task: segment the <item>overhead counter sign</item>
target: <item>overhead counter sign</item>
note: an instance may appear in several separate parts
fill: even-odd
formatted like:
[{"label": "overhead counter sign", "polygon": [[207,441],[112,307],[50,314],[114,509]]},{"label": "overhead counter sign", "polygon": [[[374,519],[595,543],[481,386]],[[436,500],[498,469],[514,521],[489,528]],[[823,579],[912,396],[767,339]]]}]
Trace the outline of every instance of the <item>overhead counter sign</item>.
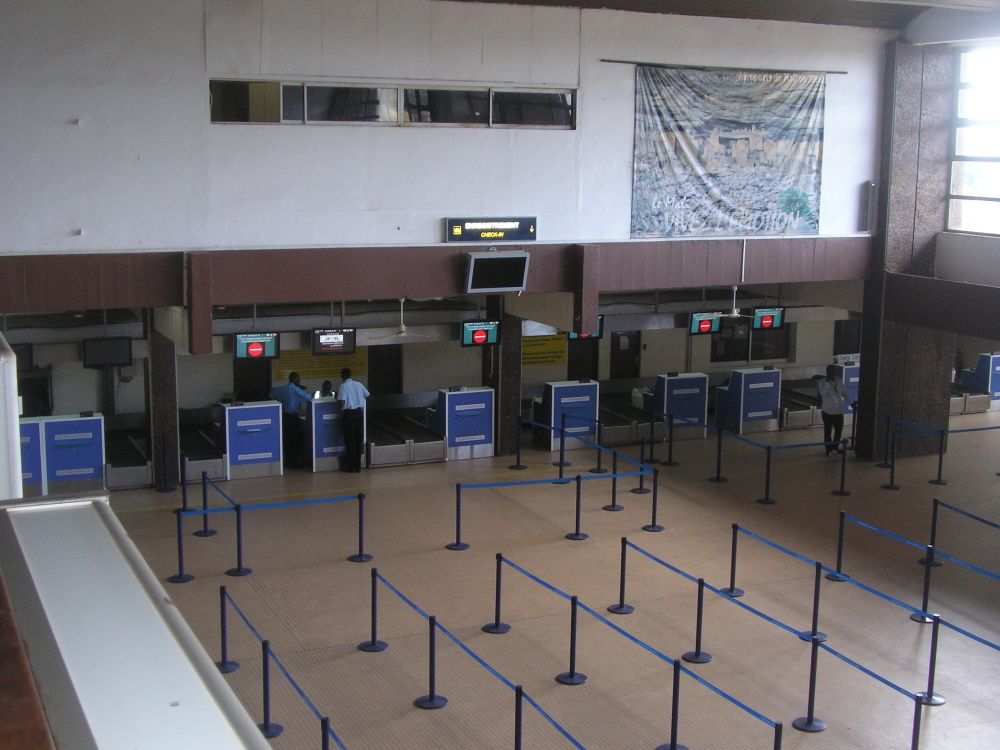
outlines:
[{"label": "overhead counter sign", "polygon": [[446,218],[446,242],[479,242],[534,241],[537,236],[537,217],[503,217],[499,218],[477,217]]}]

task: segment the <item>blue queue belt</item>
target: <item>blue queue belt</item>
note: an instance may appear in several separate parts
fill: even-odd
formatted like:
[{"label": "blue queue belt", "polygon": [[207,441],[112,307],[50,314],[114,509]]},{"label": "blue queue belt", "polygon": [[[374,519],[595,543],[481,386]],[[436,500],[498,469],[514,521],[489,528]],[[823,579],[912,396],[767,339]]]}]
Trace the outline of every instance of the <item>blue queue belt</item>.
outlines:
[{"label": "blue queue belt", "polygon": [[796,559],[810,566],[815,566],[816,562],[800,554],[786,548],[740,526],[738,531],[780,552]]},{"label": "blue queue belt", "polygon": [[825,651],[843,661],[843,662],[912,700],[916,700],[918,696],[905,689],[858,663],[841,653],[830,647],[825,642],[819,642],[818,646]]},{"label": "blue queue belt", "polygon": [[[941,500],[938,500],[939,507],[943,507],[953,511],[954,512],[991,527],[1000,530],[1000,524],[978,516]],[[987,428],[990,429],[999,429],[997,428]]]},{"label": "blue queue belt", "polygon": [[254,505],[242,505],[244,511],[250,511],[267,510],[296,507],[303,507],[317,505],[357,501],[359,496],[355,495],[327,498],[292,501]]},{"label": "blue queue belt", "polygon": [[207,484],[211,486],[217,492],[226,500],[230,503],[231,506],[235,506],[237,503],[212,480],[207,478]]}]

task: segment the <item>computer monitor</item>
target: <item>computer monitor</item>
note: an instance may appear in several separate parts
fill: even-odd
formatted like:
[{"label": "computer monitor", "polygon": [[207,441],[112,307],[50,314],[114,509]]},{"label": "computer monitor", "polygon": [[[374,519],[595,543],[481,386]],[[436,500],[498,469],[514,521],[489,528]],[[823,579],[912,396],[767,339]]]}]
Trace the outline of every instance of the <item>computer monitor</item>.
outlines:
[{"label": "computer monitor", "polygon": [[234,339],[234,353],[236,359],[272,359],[279,356],[279,334],[274,332],[255,333],[236,333]]},{"label": "computer monitor", "polygon": [[578,333],[572,331],[568,332],[567,337],[570,341],[582,339],[601,339],[603,335],[604,321],[604,316],[599,314],[597,326],[595,331],[585,332],[577,334]]},{"label": "computer monitor", "polygon": [[777,330],[783,327],[785,307],[756,307],[753,309],[752,330]]},{"label": "computer monitor", "polygon": [[130,366],[132,362],[131,338],[127,337],[111,337],[113,338],[87,339],[82,341],[82,351],[83,367],[95,369],[112,366]]},{"label": "computer monitor", "polygon": [[473,252],[468,254],[468,261],[466,281],[466,292],[471,294],[494,293],[521,292],[525,289],[527,277],[530,255],[527,251],[494,251],[492,252]]},{"label": "computer monitor", "polygon": [[313,355],[330,354],[353,354],[356,350],[356,328],[328,328],[326,329],[316,329],[312,331],[312,351]]},{"label": "computer monitor", "polygon": [[689,324],[689,335],[705,335],[718,332],[720,327],[720,323],[723,313],[719,311],[712,311],[708,312],[697,312],[691,313]]},{"label": "computer monitor", "polygon": [[465,321],[462,323],[461,338],[461,344],[464,347],[475,346],[485,346],[497,344],[499,339],[500,321]]}]

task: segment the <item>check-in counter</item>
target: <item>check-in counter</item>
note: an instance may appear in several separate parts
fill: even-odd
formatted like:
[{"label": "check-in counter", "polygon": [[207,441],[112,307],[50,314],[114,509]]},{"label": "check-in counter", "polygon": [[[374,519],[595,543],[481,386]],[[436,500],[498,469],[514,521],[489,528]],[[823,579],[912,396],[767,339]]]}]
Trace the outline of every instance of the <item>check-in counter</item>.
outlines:
[{"label": "check-in counter", "polygon": [[592,443],[596,435],[596,422],[599,411],[599,401],[598,382],[590,380],[580,381],[560,381],[546,383],[542,398],[534,402],[534,421],[555,429],[534,428],[534,444],[537,449],[553,451],[559,450],[563,415],[566,415],[566,451],[591,447],[571,437],[578,436]]},{"label": "check-in counter", "polygon": [[340,458],[345,452],[345,444],[343,432],[343,402],[333,397],[312,399],[307,412],[307,432],[310,442],[311,470],[315,472],[337,470],[340,466]]},{"label": "check-in counter", "polygon": [[23,498],[41,497],[47,494],[42,449],[42,418],[26,418],[20,420],[20,451],[23,494]]},{"label": "check-in counter", "polygon": [[716,389],[716,421],[719,426],[741,434],[778,429],[781,383],[781,371],[776,369],[756,368],[743,368],[732,370],[728,386],[721,386]]},{"label": "check-in counter", "polygon": [[427,423],[430,430],[444,438],[447,460],[489,457],[493,456],[494,414],[494,389],[486,387],[464,387],[438,390],[436,405],[427,409]]},{"label": "check-in counter", "polygon": [[237,479],[270,476],[279,476],[283,474],[281,404],[275,400],[225,406],[226,462],[226,479]]},{"label": "check-in counter", "polygon": [[989,410],[1000,410],[1000,353],[981,353],[979,357],[975,368],[960,371],[959,383],[972,391],[988,395],[990,401]]},{"label": "check-in counter", "polygon": [[25,498],[78,492],[82,493],[105,489],[107,467],[104,436],[104,421],[101,414],[83,416],[56,416],[20,420],[22,479]]},{"label": "check-in counter", "polygon": [[677,422],[684,422],[705,424],[707,420],[708,396],[708,375],[700,372],[691,373],[670,373],[657,376],[652,393],[644,395],[644,408],[650,413],[656,415],[671,415],[675,421],[674,439],[705,436],[705,429],[693,428],[676,429]]}]

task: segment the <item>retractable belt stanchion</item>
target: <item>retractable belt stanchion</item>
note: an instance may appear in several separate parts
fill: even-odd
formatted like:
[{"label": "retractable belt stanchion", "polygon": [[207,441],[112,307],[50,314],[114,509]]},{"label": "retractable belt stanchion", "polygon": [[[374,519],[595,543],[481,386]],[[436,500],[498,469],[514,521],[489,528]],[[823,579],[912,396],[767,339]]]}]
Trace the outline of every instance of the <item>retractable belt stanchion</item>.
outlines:
[{"label": "retractable belt stanchion", "polygon": [[659,469],[653,469],[653,480],[651,512],[651,522],[641,527],[643,531],[652,532],[663,532],[665,527],[657,523],[658,499],[659,473]]},{"label": "retractable belt stanchion", "polygon": [[521,462],[521,448],[522,438],[523,418],[519,415],[517,420],[516,439],[516,453],[515,464],[509,465],[508,468],[512,470],[523,470],[528,467]]},{"label": "retractable belt stanchion", "polygon": [[[208,514],[205,512],[203,515],[203,528],[194,532],[194,535],[200,537],[210,537],[216,535],[217,531],[209,528],[208,521]],[[207,472],[202,471],[202,510],[208,511],[208,483]]]},{"label": "retractable belt stanchion", "polygon": [[626,558],[628,541],[626,537],[621,537],[619,599],[618,603],[607,607],[607,611],[616,614],[629,614],[634,612],[634,607],[625,603],[626,569]]},{"label": "retractable belt stanchion", "polygon": [[665,466],[671,467],[679,465],[673,458],[674,438],[674,418],[672,414],[668,414],[665,418],[667,425],[667,430],[668,452],[666,461],[662,462]]},{"label": "retractable belt stanchion", "polygon": [[850,450],[856,450],[856,436],[859,413],[856,402],[852,404],[853,413],[851,429],[850,442]]},{"label": "retractable belt stanchion", "polygon": [[494,634],[504,634],[510,631],[511,625],[501,622],[501,602],[503,557],[501,553],[496,553],[496,560],[495,585],[495,614],[494,621],[486,624],[482,626],[481,630],[487,633]]},{"label": "retractable belt stanchion", "polygon": [[219,592],[220,606],[220,660],[215,663],[221,673],[230,673],[239,669],[239,663],[234,660],[228,659],[228,640],[226,602],[227,593],[225,586],[220,586]]},{"label": "retractable belt stanchion", "polygon": [[615,512],[623,511],[624,507],[617,502],[618,459],[618,454],[615,450],[612,454],[611,497],[611,503],[607,505],[601,506],[604,511]]},{"label": "retractable belt stanchion", "polygon": [[916,693],[916,695],[922,705],[932,706],[943,705],[946,701],[942,695],[935,693],[934,688],[940,621],[940,615],[934,614],[932,617],[932,632],[930,648],[927,688],[925,692]]},{"label": "retractable belt stanchion", "polygon": [[236,514],[236,567],[230,569],[226,571],[227,576],[240,577],[248,575],[252,573],[252,569],[243,565],[243,510],[241,505],[238,504],[233,507]]},{"label": "retractable belt stanchion", "polygon": [[282,734],[284,728],[279,724],[272,722],[270,718],[270,649],[268,640],[262,640],[262,688],[263,720],[258,726],[265,738],[272,739]]},{"label": "retractable belt stanchion", "polygon": [[369,641],[365,641],[358,645],[358,649],[365,652],[380,652],[388,649],[388,644],[382,641],[377,638],[377,589],[378,575],[377,568],[371,568],[371,637]]},{"label": "retractable belt stanchion", "polygon": [[577,541],[586,540],[589,536],[581,531],[581,517],[582,495],[582,478],[578,474],[575,479],[576,484],[575,501],[575,531],[565,535],[566,539]]},{"label": "retractable belt stanchion", "polygon": [[703,615],[705,582],[703,578],[698,578],[696,626],[695,649],[682,655],[682,659],[687,662],[697,664],[702,664],[710,662],[713,658],[711,654],[702,650]]},{"label": "retractable belt stanchion", "polygon": [[[649,441],[648,439],[649,447],[649,454],[647,459],[650,464],[658,463],[654,457],[655,433],[656,413],[650,415]],[[640,463],[642,463],[642,459],[640,459]]]},{"label": "retractable belt stanchion", "polygon": [[809,683],[808,696],[807,715],[794,720],[793,727],[798,730],[811,733],[821,732],[827,728],[826,722],[815,717],[815,699],[819,644],[819,639],[813,638],[811,648]]},{"label": "retractable belt stanchion", "polygon": [[760,504],[770,505],[776,503],[776,499],[770,496],[772,463],[772,446],[768,445],[766,448],[766,462],[765,475],[764,496],[755,501]]},{"label": "retractable belt stanchion", "polygon": [[515,731],[514,750],[522,750],[523,698],[523,687],[520,685],[515,685]]},{"label": "retractable belt stanchion", "polygon": [[722,445],[723,431],[720,426],[716,426],[717,437],[716,460],[716,473],[714,477],[710,477],[709,480],[716,483],[724,483],[729,480],[721,475],[722,465]]},{"label": "retractable belt stanchion", "polygon": [[783,728],[783,722],[776,722],[774,726],[774,741],[772,750],[782,750]]},{"label": "retractable belt stanchion", "polygon": [[921,612],[911,614],[910,619],[915,622],[922,624],[928,624],[933,622],[933,618],[927,614],[929,610],[929,595],[930,589],[931,571],[934,566],[934,545],[927,545],[926,550],[926,560],[922,595]]},{"label": "retractable belt stanchion", "polygon": [[[931,527],[929,543],[930,546],[936,546],[936,542],[938,519],[940,499],[933,498],[931,522]],[[928,559],[926,556],[918,559],[918,563],[924,565],[928,564]],[[939,561],[935,560],[930,563],[935,567],[939,567],[944,564]]]},{"label": "retractable belt stanchion", "polygon": [[929,480],[929,483],[936,485],[947,485],[949,482],[942,477],[946,438],[947,430],[943,429],[940,432],[939,441],[938,460],[937,475],[935,479]]},{"label": "retractable belt stanchion", "polygon": [[456,551],[460,551],[468,549],[469,545],[461,541],[461,514],[462,492],[462,487],[461,483],[456,483],[456,499],[455,522],[456,532],[455,541],[446,545],[446,549]]},{"label": "retractable belt stanchion", "polygon": [[358,493],[357,497],[358,505],[358,553],[348,556],[347,560],[354,562],[367,562],[372,560],[373,556],[364,552],[364,502],[366,497],[365,493]]},{"label": "retractable belt stanchion", "polygon": [[430,710],[443,708],[448,702],[447,698],[436,693],[436,631],[437,627],[436,616],[432,615],[428,617],[429,631],[429,687],[428,694],[418,698],[413,702],[417,707]]},{"label": "retractable belt stanchion", "polygon": [[822,577],[823,567],[822,563],[818,561],[815,564],[814,590],[811,629],[810,631],[803,631],[799,633],[800,640],[809,641],[824,642],[829,639],[826,634],[818,630],[818,623],[820,600],[820,590]]},{"label": "retractable belt stanchion", "polygon": [[596,466],[588,470],[589,472],[595,474],[604,474],[608,472],[608,470],[602,467],[603,441],[603,426],[601,422],[597,420],[596,427],[597,432],[596,449]]},{"label": "retractable belt stanchion", "polygon": [[330,722],[329,717],[321,717],[321,750],[329,750],[330,746],[329,738]]},{"label": "retractable belt stanchion", "polygon": [[564,411],[561,415],[559,450],[559,460],[553,464],[559,468],[559,478],[563,479],[563,468],[571,464],[565,460],[565,453],[566,431],[567,414]]},{"label": "retractable belt stanchion", "polygon": [[189,508],[188,502],[187,481],[187,456],[182,453],[181,456],[181,484],[182,506],[182,510],[188,510]]},{"label": "retractable belt stanchion", "polygon": [[178,573],[169,577],[165,580],[172,583],[185,583],[193,580],[194,576],[186,573],[184,569],[183,525],[183,510],[179,509],[174,511],[176,515],[177,548],[178,554]]},{"label": "retractable belt stanchion", "polygon": [[721,592],[733,598],[737,598],[741,597],[745,594],[744,590],[737,588],[735,584],[736,578],[737,552],[739,525],[733,522],[732,527],[731,558],[730,573],[730,579],[729,586],[724,588],[720,589]]},{"label": "retractable belt stanchion", "polygon": [[669,743],[658,746],[655,750],[689,750],[686,746],[679,744],[677,740],[678,736],[679,718],[679,695],[681,666],[680,661],[675,659],[672,666],[672,688],[671,709],[670,732],[670,739]]},{"label": "retractable belt stanchion", "polygon": [[847,440],[841,440],[841,450],[840,484],[839,489],[832,491],[832,494],[836,496],[848,496],[852,493],[846,489],[846,472],[848,445]]},{"label": "retractable belt stanchion", "polygon": [[846,580],[846,576],[842,572],[843,555],[845,531],[845,511],[841,510],[839,514],[837,551],[836,558],[836,572],[831,572],[826,575],[827,580],[834,582],[842,582]]},{"label": "retractable belt stanchion", "polygon": [[556,676],[555,680],[561,684],[570,685],[579,685],[584,684],[587,680],[587,676],[576,671],[577,618],[578,602],[578,597],[574,594],[571,598],[571,617],[570,640],[569,671]]},{"label": "retractable belt stanchion", "polygon": [[898,491],[901,487],[895,483],[895,475],[896,463],[898,452],[898,435],[894,435],[892,440],[891,457],[889,465],[890,473],[889,483],[881,485],[881,489]]},{"label": "retractable belt stanchion", "polygon": [[919,697],[915,696],[914,701],[914,712],[913,725],[911,737],[911,746],[910,750],[918,750],[919,746],[920,730],[923,703],[921,701]]},{"label": "retractable belt stanchion", "polygon": [[640,466],[639,473],[639,486],[630,490],[630,492],[634,494],[647,494],[652,491],[644,486],[645,474],[645,464],[646,460],[645,449],[646,444],[644,439],[640,439],[640,455],[639,462]]}]

